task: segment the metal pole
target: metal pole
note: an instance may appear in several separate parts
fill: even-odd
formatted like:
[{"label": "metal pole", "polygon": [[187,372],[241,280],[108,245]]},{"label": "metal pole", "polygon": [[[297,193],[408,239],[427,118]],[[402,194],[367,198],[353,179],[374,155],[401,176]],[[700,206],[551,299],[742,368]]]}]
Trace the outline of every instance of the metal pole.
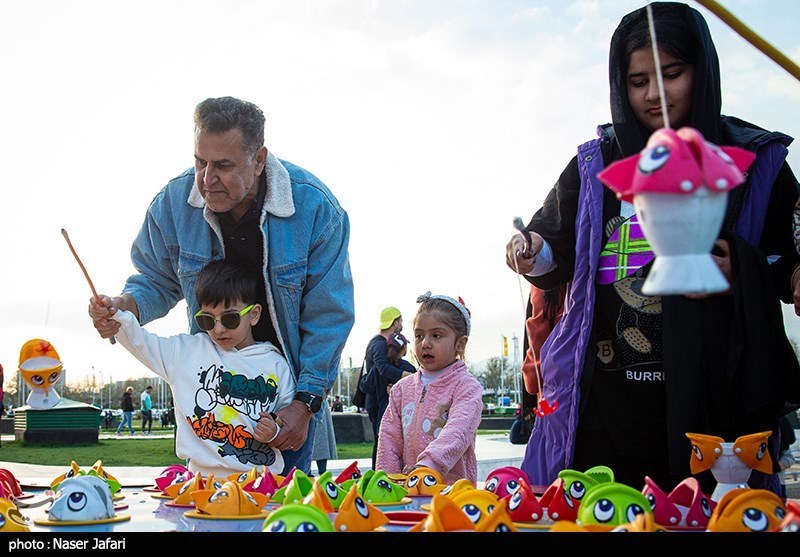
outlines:
[{"label": "metal pole", "polygon": [[501,362],[500,385],[500,392],[499,406],[503,406],[504,396],[504,371],[505,349],[504,338],[501,334]]}]

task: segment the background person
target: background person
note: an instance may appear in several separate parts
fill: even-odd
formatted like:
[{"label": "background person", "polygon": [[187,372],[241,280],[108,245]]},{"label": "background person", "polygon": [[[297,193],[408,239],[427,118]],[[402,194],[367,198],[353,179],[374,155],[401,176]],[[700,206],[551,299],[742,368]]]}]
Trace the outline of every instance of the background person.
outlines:
[{"label": "background person", "polygon": [[[794,274],[800,260],[792,242],[792,210],[798,198],[798,184],[785,160],[791,138],[721,114],[720,69],[716,51],[705,20],[697,10],[678,2],[652,2],[661,68],[655,68],[645,7],[625,15],[610,40],[609,73],[612,123],[598,127],[598,138],[581,145],[528,225],[533,243],[528,247],[520,234],[513,236],[506,247],[506,264],[543,290],[567,283],[569,304],[541,350],[545,397],[562,405],[552,415],[536,419],[521,467],[534,484],[549,485],[563,468],[584,470],[596,465],[609,465],[618,481],[641,489],[646,474],[667,492],[690,474],[688,432],[714,434],[728,440],[767,429],[775,433],[786,402],[800,399],[800,367],[785,333],[779,300],[791,304],[800,273]],[[713,256],[732,287],[728,292],[706,296],[645,296],[640,289],[652,265],[653,254],[642,235],[631,204],[621,202],[596,176],[607,164],[642,152],[651,133],[664,126],[656,71],[662,74],[670,128],[691,126],[716,145],[734,145],[755,151],[756,159],[744,184],[728,192],[727,214]],[[752,472],[749,485],[778,491],[777,476]],[[716,485],[710,473],[698,477],[707,493]],[[777,437],[769,441],[773,462],[777,462]]]},{"label": "background person", "polygon": [[121,430],[127,425],[131,436],[135,435],[135,434],[132,424],[132,419],[134,408],[132,400],[133,386],[128,386],[122,395],[121,399],[122,419],[116,430],[116,435],[120,435]]},{"label": "background person", "polygon": [[269,445],[280,433],[280,418],[273,418],[273,414],[293,400],[296,383],[285,359],[271,342],[256,342],[252,332],[264,313],[260,305],[254,302],[258,295],[258,278],[247,267],[225,260],[208,263],[198,276],[195,296],[200,308],[194,317],[201,332],[161,337],[145,330],[129,311],[117,311],[111,318],[122,324],[117,334],[118,342],[143,364],[169,383],[176,411],[181,416],[176,425],[175,444],[177,456],[187,461],[192,472],[223,478],[231,474],[249,471],[256,466],[266,466],[275,474],[285,467],[281,453]]},{"label": "background person", "polygon": [[445,483],[450,484],[463,477],[476,484],[477,477],[476,437],[483,409],[482,386],[470,372],[465,362],[465,350],[471,329],[469,312],[461,301],[442,295],[431,296],[429,292],[416,299],[420,305],[414,320],[414,353],[420,364],[418,372],[406,376],[393,386],[389,395],[389,405],[381,423],[381,433],[377,453],[377,468],[391,474],[408,474],[416,467],[428,467],[440,472]]},{"label": "background person", "polygon": [[152,386],[148,385],[144,391],[140,394],[140,410],[142,422],[142,434],[150,435],[152,427],[152,402],[151,395],[153,388]]},{"label": "background person", "polygon": [[395,384],[403,377],[407,376],[410,372],[394,365],[389,362],[387,354],[387,340],[393,334],[401,332],[403,327],[402,316],[400,310],[390,305],[381,311],[379,324],[380,332],[371,339],[367,346],[365,358],[365,379],[363,384],[365,395],[365,408],[372,424],[374,438],[372,456],[372,466],[375,470],[380,424],[381,420],[388,404],[388,385]]},{"label": "background person", "polygon": [[[353,287],[348,252],[350,228],[348,216],[330,190],[314,175],[300,167],[275,157],[264,144],[265,118],[262,110],[253,103],[230,97],[208,98],[197,105],[194,112],[195,135],[194,166],[169,182],[148,206],[144,222],[132,248],[130,257],[138,273],[128,278],[120,296],[104,300],[102,307],[89,306],[94,325],[104,339],[116,334],[120,325],[109,318],[118,309],[128,310],[144,325],[167,314],[182,298],[187,302],[189,317],[200,309],[194,294],[198,273],[207,262],[224,258],[241,263],[256,273],[260,286],[257,301],[265,313],[254,331],[254,340],[271,342],[284,354],[298,384],[294,402],[276,411],[285,424],[272,446],[282,451],[286,466],[284,475],[294,466],[309,474],[314,425],[313,414],[321,408],[325,391],[331,388],[337,376],[342,350],[354,322]],[[201,331],[190,318],[189,329],[192,334]]]}]

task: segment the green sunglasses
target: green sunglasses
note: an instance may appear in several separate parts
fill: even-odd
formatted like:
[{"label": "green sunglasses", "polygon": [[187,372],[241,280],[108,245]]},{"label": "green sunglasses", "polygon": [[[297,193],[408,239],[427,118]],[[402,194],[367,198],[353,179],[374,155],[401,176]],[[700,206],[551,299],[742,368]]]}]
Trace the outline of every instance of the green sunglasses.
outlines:
[{"label": "green sunglasses", "polygon": [[221,316],[217,317],[211,314],[199,311],[194,315],[195,321],[200,329],[204,331],[212,331],[218,321],[227,329],[232,330],[237,329],[241,322],[241,317],[248,313],[256,304],[252,304],[238,311],[224,312]]}]

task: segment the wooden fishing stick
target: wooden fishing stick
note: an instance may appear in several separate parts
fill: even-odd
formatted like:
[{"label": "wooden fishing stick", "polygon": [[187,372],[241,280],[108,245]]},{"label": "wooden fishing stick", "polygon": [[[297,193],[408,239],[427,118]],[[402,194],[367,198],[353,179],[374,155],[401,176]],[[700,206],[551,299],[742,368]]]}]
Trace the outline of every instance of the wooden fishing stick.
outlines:
[{"label": "wooden fishing stick", "polygon": [[742,37],[800,81],[800,67],[790,59],[752,30],[745,24],[725,8],[714,0],[697,0],[697,2],[713,13]]},{"label": "wooden fishing stick", "polygon": [[[81,269],[85,277],[88,282],[96,302],[99,304],[100,298],[86,269],[71,242],[66,230],[62,228],[61,232],[66,241],[68,246]],[[111,344],[115,344],[117,342],[113,336],[109,338]]]}]

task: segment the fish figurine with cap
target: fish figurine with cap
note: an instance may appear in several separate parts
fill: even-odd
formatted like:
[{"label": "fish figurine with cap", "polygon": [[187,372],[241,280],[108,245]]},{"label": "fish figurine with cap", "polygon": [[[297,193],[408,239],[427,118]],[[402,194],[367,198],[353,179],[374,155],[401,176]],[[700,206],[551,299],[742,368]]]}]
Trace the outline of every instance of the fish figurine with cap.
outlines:
[{"label": "fish figurine with cap", "polygon": [[742,148],[715,145],[705,140],[698,130],[688,127],[677,129],[661,128],[652,133],[645,148],[639,154],[611,163],[597,177],[623,201],[632,202],[644,234],[655,254],[655,260],[641,291],[646,295],[705,294],[726,291],[730,285],[710,254],[720,231],[727,206],[727,192],[745,182],[744,173],[755,159],[755,154]]},{"label": "fish figurine with cap", "polygon": [[33,409],[40,410],[50,409],[57,405],[61,397],[55,390],[54,387],[61,377],[63,365],[57,352],[50,342],[42,339],[33,339],[26,342],[21,349],[19,360],[19,371],[24,381],[31,390],[25,402]]}]

